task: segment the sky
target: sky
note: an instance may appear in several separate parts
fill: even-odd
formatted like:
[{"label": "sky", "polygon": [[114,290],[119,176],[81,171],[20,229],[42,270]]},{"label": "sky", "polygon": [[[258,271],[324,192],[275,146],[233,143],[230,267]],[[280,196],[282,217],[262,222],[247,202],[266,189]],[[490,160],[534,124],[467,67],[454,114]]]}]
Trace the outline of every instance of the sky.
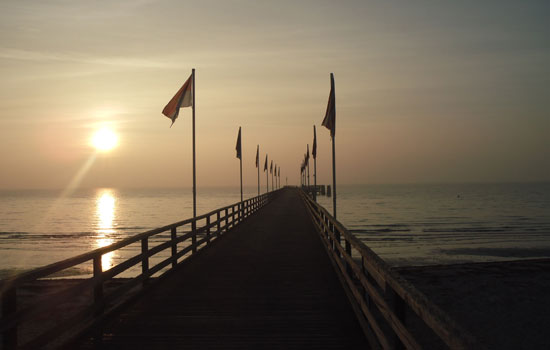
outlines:
[{"label": "sky", "polygon": [[[336,97],[336,163],[338,184],[379,183],[526,182],[550,180],[550,2],[544,1],[250,1],[70,0],[0,1],[0,189],[91,187],[191,187],[192,171],[191,108],[182,109],[173,127],[161,110],[196,68],[196,145],[198,186],[239,186],[239,161],[234,154],[238,128],[242,127],[244,185],[256,186],[255,153],[258,144],[262,166],[267,154],[281,169],[282,183],[298,184],[306,145],[313,142],[313,124],[317,127],[318,155],[317,163],[318,183],[331,183],[331,140],[329,131],[321,126],[330,89],[330,73],[334,72]],[[100,154],[89,144],[94,131],[106,127],[118,134],[119,147]],[[264,186],[265,172],[260,174]]]}]

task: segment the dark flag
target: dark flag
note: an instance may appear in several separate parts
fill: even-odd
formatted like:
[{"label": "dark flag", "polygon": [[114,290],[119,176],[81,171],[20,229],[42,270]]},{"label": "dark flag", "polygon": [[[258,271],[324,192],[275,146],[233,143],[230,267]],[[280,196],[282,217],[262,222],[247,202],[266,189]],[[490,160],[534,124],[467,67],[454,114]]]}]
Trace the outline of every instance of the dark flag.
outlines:
[{"label": "dark flag", "polygon": [[272,175],[273,171],[273,161],[271,161],[270,166],[270,172]]},{"label": "dark flag", "polygon": [[334,80],[334,76],[331,72],[331,87],[326,113],[322,123],[322,125],[329,129],[331,133],[331,137],[335,138],[334,137],[335,133],[335,95]]},{"label": "dark flag", "polygon": [[336,116],[335,101],[335,93],[334,74],[332,73],[330,74],[331,80],[331,88],[327,107],[326,114],[323,120],[322,125],[329,129],[331,134],[332,142],[332,166],[333,180],[332,186],[333,208],[333,215],[335,219],[337,216],[337,205],[336,176],[335,143],[335,120]]},{"label": "dark flag", "polygon": [[314,132],[314,136],[312,148],[312,152],[311,153],[314,159],[316,159],[316,150],[317,146],[316,135],[316,130],[315,125],[313,126]]},{"label": "dark flag", "polygon": [[265,162],[264,167],[264,171],[267,171],[268,165],[268,155],[266,154]]},{"label": "dark flag", "polygon": [[257,151],[255,165],[258,169],[259,165],[259,144],[257,147]]},{"label": "dark flag", "polygon": [[241,127],[239,127],[238,138],[237,137],[236,150],[236,157],[240,159],[242,159],[241,156]]},{"label": "dark flag", "polygon": [[172,120],[171,127],[179,115],[179,109],[185,107],[189,107],[193,105],[193,73],[183,85],[180,89],[168,103],[164,108],[162,112],[165,116]]},{"label": "dark flag", "polygon": [[307,144],[307,151],[306,156],[307,162],[309,165],[309,156],[310,158],[309,153],[309,144]]}]

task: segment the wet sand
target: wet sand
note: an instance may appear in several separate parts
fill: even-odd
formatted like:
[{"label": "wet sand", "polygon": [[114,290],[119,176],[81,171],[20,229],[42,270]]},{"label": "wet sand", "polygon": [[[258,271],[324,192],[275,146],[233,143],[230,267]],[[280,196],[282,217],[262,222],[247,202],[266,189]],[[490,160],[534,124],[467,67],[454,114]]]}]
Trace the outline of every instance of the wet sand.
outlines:
[{"label": "wet sand", "polygon": [[517,261],[413,267],[395,268],[399,273],[412,283],[432,301],[473,334],[484,345],[491,349],[550,349],[550,282],[550,259],[534,259]]}]

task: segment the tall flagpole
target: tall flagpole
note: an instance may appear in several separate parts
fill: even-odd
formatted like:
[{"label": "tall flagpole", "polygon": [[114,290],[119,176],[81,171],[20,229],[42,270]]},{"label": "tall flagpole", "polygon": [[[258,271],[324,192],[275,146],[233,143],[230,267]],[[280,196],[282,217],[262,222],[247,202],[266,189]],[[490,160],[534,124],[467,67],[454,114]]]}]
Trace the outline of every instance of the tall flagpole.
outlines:
[{"label": "tall flagpole", "polygon": [[332,154],[333,188],[333,215],[336,220],[337,216],[337,209],[336,202],[337,204],[336,195],[337,194],[336,187],[336,168],[335,163],[336,165],[335,154],[335,122],[336,116],[335,99],[335,95],[334,76],[331,72],[331,81],[332,101],[333,105],[332,106],[334,115],[333,116],[333,123],[331,132],[332,140]]},{"label": "tall flagpole", "polygon": [[325,116],[323,120],[322,125],[329,129],[330,131],[332,142],[332,161],[333,183],[333,215],[336,220],[337,214],[336,204],[337,198],[336,184],[336,180],[335,141],[335,128],[336,118],[335,97],[335,93],[334,74],[332,73],[330,74],[331,84],[331,88],[329,97]]},{"label": "tall flagpole", "polygon": [[196,108],[195,93],[195,87],[196,83],[195,76],[195,70],[193,67],[192,72],[192,96],[193,100],[192,105],[192,140],[193,146],[192,144],[193,154],[193,217],[196,218],[196,161],[195,138],[195,112]]},{"label": "tall flagpole", "polygon": [[336,220],[337,215],[335,214],[337,213],[336,206],[336,181],[335,154],[335,135],[333,135],[332,140],[332,156],[333,186],[333,215]]},{"label": "tall flagpole", "polygon": [[314,190],[313,195],[315,202],[316,200],[317,189],[316,174],[316,129],[314,124],[313,128],[314,132],[314,138],[315,146],[314,144],[315,150],[315,155],[313,155],[313,151],[312,149],[312,153],[314,160],[314,175],[313,173],[314,181]]}]

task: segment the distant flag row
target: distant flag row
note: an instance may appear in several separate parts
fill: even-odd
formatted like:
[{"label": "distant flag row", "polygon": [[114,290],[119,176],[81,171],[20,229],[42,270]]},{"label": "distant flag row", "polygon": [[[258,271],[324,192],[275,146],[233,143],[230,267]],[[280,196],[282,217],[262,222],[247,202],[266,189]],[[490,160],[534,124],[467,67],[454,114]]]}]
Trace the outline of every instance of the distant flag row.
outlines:
[{"label": "distant flag row", "polygon": [[[236,145],[236,158],[241,159],[241,195],[242,193],[242,151],[241,130],[241,126],[239,128]],[[273,166],[273,159],[271,162],[269,174],[279,178],[280,183],[280,167],[277,167],[277,165]],[[258,195],[260,192],[259,167],[259,145],[257,145],[257,150],[255,160],[255,167],[258,168]],[[268,156],[266,153],[266,158],[264,167],[264,171],[267,171]],[[273,180],[272,178],[272,191],[274,187]],[[268,192],[270,187],[267,187]]]},{"label": "distant flag row", "polygon": [[[195,161],[195,129],[194,125],[195,113],[194,87],[195,83],[195,70],[193,69],[191,75],[163,109],[162,114],[169,118],[172,122],[170,126],[172,126],[178,117],[180,108],[189,107],[193,107],[193,215],[196,216],[196,202]],[[322,125],[329,129],[332,141],[333,188],[333,205],[334,217],[336,217],[336,185],[335,162],[335,131],[336,119],[334,73],[330,73],[331,87],[326,110]],[[242,196],[242,152],[241,129],[240,126],[236,146],[236,157],[241,160],[241,198]],[[316,131],[314,125],[314,135],[311,153],[315,161],[317,154],[317,148]],[[309,165],[309,143],[307,146],[307,152],[301,167],[302,174]],[[273,169],[273,160],[271,160],[270,173],[280,178],[280,167]],[[259,144],[258,146],[255,161],[255,165],[258,170],[258,194],[259,192]],[[268,157],[267,153],[264,166],[264,171],[267,172]],[[316,178],[316,169],[313,177]]]}]

